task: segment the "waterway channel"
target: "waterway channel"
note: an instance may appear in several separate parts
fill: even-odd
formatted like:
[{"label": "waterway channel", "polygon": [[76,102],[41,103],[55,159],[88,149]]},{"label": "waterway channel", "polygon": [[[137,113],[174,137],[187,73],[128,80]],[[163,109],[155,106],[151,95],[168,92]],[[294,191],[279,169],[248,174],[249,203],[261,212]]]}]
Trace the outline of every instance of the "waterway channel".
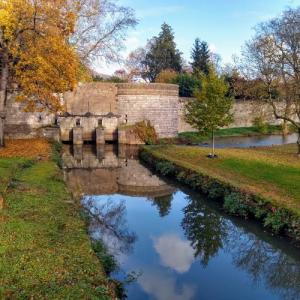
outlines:
[{"label": "waterway channel", "polygon": [[[283,145],[287,144],[296,143],[298,138],[298,134],[294,133],[295,134],[290,134],[286,136],[280,135],[266,135],[250,136],[246,136],[238,137],[240,136],[232,137],[220,137],[215,139],[215,144],[216,148],[241,148],[258,147],[278,145]],[[199,146],[210,147],[212,142],[208,141],[209,142],[200,144]]]},{"label": "waterway channel", "polygon": [[227,216],[219,208],[216,203],[212,203],[200,195],[175,183],[159,177],[139,162],[136,148],[128,147],[118,147],[111,145],[96,148],[90,145],[79,147],[65,146],[63,158],[66,181],[77,197],[82,198],[82,205],[93,215],[89,230],[91,238],[103,241],[109,250],[116,258],[120,266],[119,271],[111,275],[119,280],[123,280],[126,275],[134,271],[137,276],[136,280],[125,287],[129,300],[237,300],[258,299],[269,300],[273,299],[295,300],[300,299],[300,251],[283,238],[273,237],[264,231],[256,223]]}]

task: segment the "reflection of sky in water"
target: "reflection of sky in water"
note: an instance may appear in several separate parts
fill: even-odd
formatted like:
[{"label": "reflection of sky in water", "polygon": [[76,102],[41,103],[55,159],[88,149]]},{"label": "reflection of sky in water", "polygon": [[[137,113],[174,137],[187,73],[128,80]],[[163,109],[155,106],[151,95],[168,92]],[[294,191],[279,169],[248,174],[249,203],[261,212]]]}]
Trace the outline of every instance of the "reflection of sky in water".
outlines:
[{"label": "reflection of sky in water", "polygon": [[[120,195],[100,196],[93,198],[95,206],[100,207],[109,199],[116,205],[123,203],[125,209],[122,216],[115,215],[119,223],[119,229],[124,236],[129,233],[134,232],[136,238],[130,247],[126,247],[126,243],[122,240],[116,252],[121,262],[122,270],[126,272],[137,271],[143,273],[136,282],[128,286],[128,300],[146,299],[169,300],[209,300],[285,299],[287,300],[300,299],[300,262],[299,251],[289,246],[279,239],[274,239],[247,221],[234,221],[241,223],[236,224],[220,215],[214,208],[209,207],[197,196],[189,197],[182,192],[176,192],[173,196],[170,212],[162,218],[159,213],[159,205],[164,205],[161,201],[154,204],[154,200],[141,197],[132,197]],[[109,231],[105,230],[103,236],[108,243],[116,243],[115,236],[109,237]],[[93,229],[96,235],[102,232],[96,225]],[[117,224],[114,220],[110,224]]]},{"label": "reflection of sky in water", "polygon": [[[287,136],[277,135],[256,136],[250,137],[228,137],[216,138],[215,141],[215,146],[218,148],[236,147],[240,148],[257,147],[263,146],[280,145],[294,143],[296,143],[298,136],[297,134],[292,134]],[[203,146],[211,146],[211,141],[208,141],[208,143],[204,145],[200,145]]]},{"label": "reflection of sky in water", "polygon": [[183,240],[175,234],[166,234],[154,239],[154,248],[160,257],[161,263],[164,266],[169,267],[173,269],[179,273],[183,273],[187,272],[190,268],[194,260],[194,251],[190,244],[187,240]]}]

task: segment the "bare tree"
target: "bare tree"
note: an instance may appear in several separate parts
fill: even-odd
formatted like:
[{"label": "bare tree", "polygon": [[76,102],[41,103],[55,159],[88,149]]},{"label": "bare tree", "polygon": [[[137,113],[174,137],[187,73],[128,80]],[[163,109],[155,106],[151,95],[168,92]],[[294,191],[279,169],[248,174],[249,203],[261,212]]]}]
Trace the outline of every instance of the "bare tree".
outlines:
[{"label": "bare tree", "polygon": [[259,99],[270,105],[276,119],[281,119],[286,124],[292,124],[297,130],[299,134],[298,141],[298,154],[300,157],[300,7],[284,11],[280,17],[259,25],[256,30],[256,35],[251,41],[247,43],[243,55],[245,68],[246,67],[248,79],[262,83],[258,85],[259,92],[255,91],[259,95]]},{"label": "bare tree", "polygon": [[148,46],[147,46],[143,48],[142,47],[138,48],[130,53],[127,58],[125,64],[127,70],[129,74],[129,80],[134,82],[135,78],[142,78],[142,76],[145,72],[145,65],[144,67],[143,62],[145,59],[146,55]]},{"label": "bare tree", "polygon": [[79,0],[75,7],[78,18],[74,34],[70,42],[75,45],[78,53],[83,62],[90,63],[95,59],[99,59],[114,62],[118,61],[120,58],[120,52],[124,47],[124,42],[126,35],[128,29],[136,26],[137,22],[134,11],[131,8],[118,5],[117,1],[109,0]]}]

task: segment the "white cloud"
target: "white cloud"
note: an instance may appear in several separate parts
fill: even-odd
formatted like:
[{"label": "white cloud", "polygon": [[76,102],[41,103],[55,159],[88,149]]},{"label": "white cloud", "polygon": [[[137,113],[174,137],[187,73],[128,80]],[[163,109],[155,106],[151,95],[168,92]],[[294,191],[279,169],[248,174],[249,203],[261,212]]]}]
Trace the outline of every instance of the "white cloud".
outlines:
[{"label": "white cloud", "polygon": [[170,267],[179,273],[183,273],[187,272],[190,268],[194,260],[194,250],[190,245],[188,241],[180,239],[181,238],[174,234],[170,234],[168,235],[164,235],[158,238],[154,238],[154,247],[158,254],[160,255],[161,263],[164,266]]}]

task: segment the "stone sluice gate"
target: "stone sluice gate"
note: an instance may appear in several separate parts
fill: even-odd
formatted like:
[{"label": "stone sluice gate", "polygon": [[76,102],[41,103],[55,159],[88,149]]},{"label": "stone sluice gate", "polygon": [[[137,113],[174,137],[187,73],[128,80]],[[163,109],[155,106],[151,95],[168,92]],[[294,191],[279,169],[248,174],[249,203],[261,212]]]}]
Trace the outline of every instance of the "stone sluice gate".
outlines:
[{"label": "stone sluice gate", "polygon": [[66,93],[65,92],[64,99],[66,111],[62,116],[58,117],[58,122],[60,129],[60,139],[64,142],[71,142],[78,145],[88,142],[93,141],[97,144],[105,144],[105,142],[117,142],[121,144],[142,144],[129,127],[141,121],[149,120],[156,130],[159,137],[164,138],[175,137],[178,133],[178,107],[179,93],[177,85],[161,84],[122,84],[100,83],[87,83],[79,86],[75,91]]},{"label": "stone sluice gate", "polygon": [[[122,144],[142,144],[134,132],[133,125],[140,121],[149,120],[160,138],[169,138],[176,137],[179,132],[196,131],[186,122],[184,117],[185,105],[191,98],[179,98],[179,86],[170,84],[139,84],[135,83],[127,84],[120,84],[97,82],[92,82],[79,85],[74,91],[64,93],[62,100],[65,108],[64,113],[56,115],[46,112],[24,112],[25,104],[15,101],[15,94],[8,95],[6,110],[0,118],[5,116],[4,124],[5,138],[22,139],[41,137],[64,142],[71,142],[75,144],[82,144],[86,142],[92,142],[98,144],[103,144],[107,142],[112,142]],[[234,121],[229,127],[248,127],[253,125],[253,119],[263,114],[266,122],[278,125],[280,121],[274,119],[273,113],[269,106],[256,101],[249,101],[241,100],[234,103],[233,109]]]}]

